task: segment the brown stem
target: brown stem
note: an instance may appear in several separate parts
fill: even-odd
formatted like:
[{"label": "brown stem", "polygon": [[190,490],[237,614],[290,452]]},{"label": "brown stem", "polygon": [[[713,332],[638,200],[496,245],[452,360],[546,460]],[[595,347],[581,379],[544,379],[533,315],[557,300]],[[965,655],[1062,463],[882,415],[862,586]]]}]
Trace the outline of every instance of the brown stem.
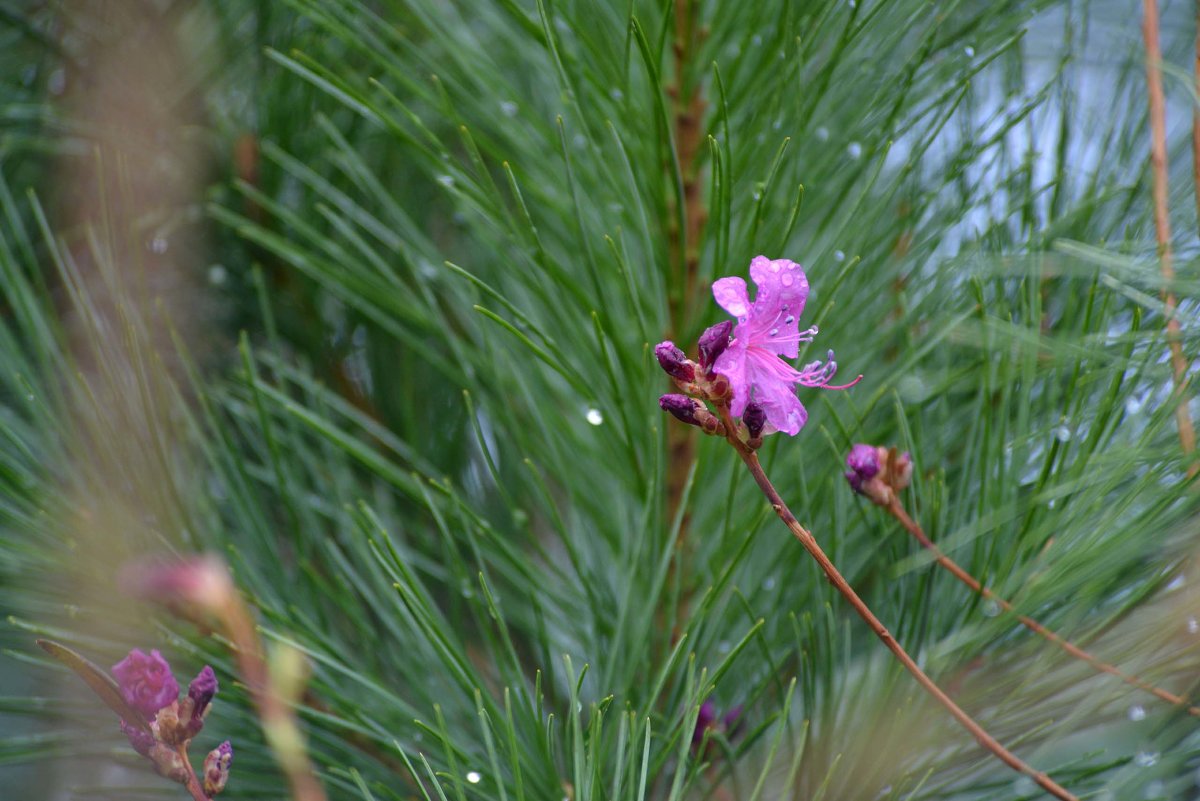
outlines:
[{"label": "brown stem", "polygon": [[[1193,173],[1195,188],[1195,200],[1197,208],[1197,219],[1200,223],[1200,107],[1193,101],[1193,126],[1192,135],[1193,157]],[[1196,1],[1196,37],[1194,61],[1194,89],[1200,93],[1200,0]]]},{"label": "brown stem", "polygon": [[860,616],[924,689],[950,712],[978,743],[1011,768],[1030,777],[1040,786],[1055,797],[1064,801],[1079,801],[1076,797],[1059,785],[1045,773],[1036,770],[1009,751],[977,723],[928,677],[857,594],[826,555],[810,532],[801,525],[784,502],[765,473],[755,453],[738,437],[727,406],[718,405],[718,410],[728,433],[726,438],[750,471],[755,481],[781,520],[819,565],[829,581],[846,599]]},{"label": "brown stem", "polygon": [[[1185,707],[1192,716],[1200,716],[1200,708],[1190,705],[1188,699],[1157,687],[1137,677],[1124,673],[1114,666],[1103,661],[1073,644],[1029,617],[1018,613],[1017,620],[1032,631],[1057,645],[1069,654],[1089,664],[1097,670],[1115,676],[1128,684],[1150,693],[1172,704]],[[996,603],[1006,612],[1013,612],[1013,606],[1006,600],[998,596],[943,553],[928,537],[921,528],[906,512],[896,497],[886,508],[917,541],[934,555],[935,561],[975,592]]]},{"label": "brown stem", "polygon": [[[667,340],[687,336],[691,307],[698,288],[700,241],[707,215],[701,194],[698,156],[704,133],[702,123],[706,105],[698,82],[688,86],[686,76],[697,39],[703,32],[696,29],[694,15],[694,0],[678,0],[674,7],[674,45],[675,83],[669,90],[674,99],[673,140],[682,183],[683,231],[678,222],[678,207],[673,206],[668,218],[669,265],[682,265],[682,280],[677,285],[681,294],[669,296]],[[695,457],[696,432],[689,426],[671,426],[668,430],[667,520],[672,522],[679,509],[687,476]],[[679,529],[678,544],[682,548],[690,522],[686,512]]]},{"label": "brown stem", "polygon": [[184,785],[194,800],[195,801],[211,801],[210,797],[204,792],[203,788],[194,771],[187,753],[185,746],[179,745],[176,750],[186,767],[187,773],[187,778]]},{"label": "brown stem", "polygon": [[234,652],[246,685],[256,706],[267,743],[271,747],[290,786],[292,801],[326,801],[326,794],[317,779],[303,746],[303,738],[294,714],[271,679],[269,670],[255,626],[249,612],[239,598],[231,594],[224,603],[220,616],[235,647]]},{"label": "brown stem", "polygon": [[1175,413],[1181,446],[1188,463],[1188,477],[1195,476],[1200,467],[1192,456],[1196,446],[1196,436],[1184,392],[1188,362],[1182,351],[1179,322],[1176,318],[1177,301],[1170,287],[1174,279],[1171,245],[1171,234],[1168,213],[1168,188],[1165,105],[1161,74],[1162,57],[1159,42],[1159,20],[1156,0],[1143,0],[1143,33],[1146,51],[1146,64],[1151,132],[1151,162],[1153,177],[1153,201],[1156,237],[1160,261],[1160,270],[1166,285],[1163,290],[1168,344],[1177,399]]}]

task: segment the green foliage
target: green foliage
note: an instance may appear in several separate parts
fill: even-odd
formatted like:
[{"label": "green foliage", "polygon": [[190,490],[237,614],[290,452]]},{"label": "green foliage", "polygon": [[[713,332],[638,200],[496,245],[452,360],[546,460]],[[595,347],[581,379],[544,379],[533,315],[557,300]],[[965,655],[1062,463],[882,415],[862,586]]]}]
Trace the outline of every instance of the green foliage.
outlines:
[{"label": "green foliage", "polygon": [[[869,2],[697,3],[691,13],[702,30],[677,76],[673,7],[645,2],[250,1],[163,5],[163,30],[209,55],[187,91],[203,99],[206,147],[232,165],[243,132],[258,142],[258,170],[216,169],[205,198],[92,226],[66,226],[63,202],[44,212],[32,149],[56,154],[65,175],[99,162],[119,184],[140,169],[136,156],[79,125],[26,130],[0,140],[0,605],[14,616],[0,635],[12,658],[52,676],[32,640],[45,634],[107,665],[131,647],[161,647],[176,664],[214,664],[223,686],[208,727],[235,740],[229,798],[285,797],[223,642],[165,616],[149,622],[120,595],[115,567],[138,553],[213,550],[227,558],[270,643],[302,651],[313,669],[302,715],[321,776],[334,799],[705,799],[720,782],[734,798],[1019,798],[1036,791],[981,750],[901,672],[778,522],[722,441],[699,441],[694,464],[669,465],[654,345],[671,328],[682,345],[721,316],[703,293],[716,276],[742,273],[757,252],[803,261],[813,287],[805,317],[843,368],[866,379],[850,392],[801,395],[812,416],[799,438],[770,437],[762,458],[782,494],[898,640],[997,737],[1080,795],[1184,797],[1200,754],[1194,719],[1072,661],[935,569],[891,519],[850,495],[840,463],[852,442],[890,443],[912,452],[917,468],[908,508],[948,553],[1028,614],[1140,676],[1185,692],[1196,667],[1189,566],[1197,507],[1174,425],[1145,162],[1148,140],[1136,23],[1122,10],[1085,4]],[[141,768],[99,703],[52,698],[3,697],[0,712],[55,723],[0,738],[0,764],[100,755]],[[684,298],[684,184],[674,100],[695,86],[707,102],[698,170],[706,213],[695,298]],[[193,283],[158,295],[144,242],[204,214],[210,222],[194,251],[174,257]],[[43,16],[7,9],[17,58],[67,59]],[[740,730],[697,757],[690,742],[701,702],[745,706]],[[1180,168],[1172,187],[1179,241],[1194,244],[1190,177]],[[686,516],[666,508],[669,471],[686,470]],[[10,80],[1,89],[6,120],[30,103]],[[1184,249],[1176,293],[1197,295]],[[181,791],[137,776],[138,789],[166,798]],[[50,99],[37,99],[35,119],[68,114]],[[101,21],[65,21],[103,41]],[[1195,326],[1184,326],[1184,352],[1200,349]],[[86,774],[77,794],[105,797]]]}]

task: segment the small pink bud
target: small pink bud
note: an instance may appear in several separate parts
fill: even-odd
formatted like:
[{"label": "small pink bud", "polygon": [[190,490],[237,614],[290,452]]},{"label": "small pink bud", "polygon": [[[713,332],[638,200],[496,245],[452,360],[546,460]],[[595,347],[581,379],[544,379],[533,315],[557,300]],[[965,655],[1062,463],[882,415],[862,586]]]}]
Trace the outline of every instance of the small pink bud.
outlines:
[{"label": "small pink bud", "polygon": [[207,754],[203,764],[203,779],[204,791],[210,798],[220,793],[224,788],[228,780],[232,761],[232,750],[231,743],[227,740]]},{"label": "small pink bud", "polygon": [[662,369],[674,379],[684,382],[692,382],[695,377],[695,365],[687,359],[685,353],[672,342],[665,341],[655,346],[655,355]]},{"label": "small pink bud", "polygon": [[178,700],[179,686],[172,674],[170,666],[157,649],[148,655],[136,647],[122,660],[113,666],[113,673],[125,702],[149,719],[154,719],[159,710]]}]

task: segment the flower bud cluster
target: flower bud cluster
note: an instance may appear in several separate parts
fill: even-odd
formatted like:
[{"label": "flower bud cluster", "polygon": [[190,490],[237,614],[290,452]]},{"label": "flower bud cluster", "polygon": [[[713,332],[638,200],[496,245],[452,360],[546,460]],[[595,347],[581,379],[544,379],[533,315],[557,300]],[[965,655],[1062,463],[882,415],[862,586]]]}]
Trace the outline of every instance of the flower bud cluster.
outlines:
[{"label": "flower bud cluster", "polygon": [[[734,325],[732,321],[723,321],[707,329],[700,337],[697,346],[699,361],[693,361],[673,342],[665,341],[656,346],[655,355],[664,372],[672,378],[683,394],[665,394],[660,399],[660,407],[683,423],[696,426],[709,435],[726,436],[726,426],[707,406],[706,401],[727,405],[732,397],[732,389],[728,378],[713,371],[716,361],[728,347]],[[744,433],[751,447],[759,447],[763,433],[770,433],[764,410],[751,401],[742,417],[742,424],[737,428]]]},{"label": "flower bud cluster", "polygon": [[[127,705],[142,716],[143,720],[119,722],[121,729],[136,752],[150,760],[160,775],[183,784],[196,780],[187,756],[187,748],[203,727],[218,688],[216,676],[211,667],[205,666],[190,683],[186,695],[179,699],[179,686],[166,659],[156,649],[147,654],[139,649],[134,649],[112,668],[121,696]],[[208,755],[204,769],[204,792],[210,799],[224,788],[232,759],[232,746],[226,741]]]},{"label": "flower bud cluster", "polygon": [[912,461],[909,452],[899,453],[897,449],[863,444],[855,444],[845,460],[849,469],[845,476],[851,488],[857,493],[866,497],[877,505],[887,506],[911,483]]}]

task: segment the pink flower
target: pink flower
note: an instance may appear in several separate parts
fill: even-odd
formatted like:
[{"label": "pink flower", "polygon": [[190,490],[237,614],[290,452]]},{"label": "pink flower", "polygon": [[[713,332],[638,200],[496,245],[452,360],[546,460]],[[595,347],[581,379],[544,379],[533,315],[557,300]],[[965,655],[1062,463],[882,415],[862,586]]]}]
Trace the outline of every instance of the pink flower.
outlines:
[{"label": "pink flower", "polygon": [[159,710],[176,701],[179,694],[179,686],[171,671],[170,666],[157,649],[148,655],[135,647],[127,657],[113,666],[113,672],[125,702],[152,721]]},{"label": "pink flower", "polygon": [[756,300],[750,302],[745,281],[739,277],[725,277],[713,282],[713,294],[718,304],[737,319],[732,340],[714,364],[715,372],[727,376],[733,391],[731,410],[734,416],[741,416],[751,399],[761,407],[771,428],[792,435],[796,435],[807,421],[807,412],[795,394],[795,385],[841,389],[851,386],[859,380],[843,386],[828,386],[837,369],[831,350],[827,362],[814,361],[798,371],[779,357],[797,358],[800,342],[810,342],[818,332],[816,326],[800,332],[797,321],[807,300],[809,284],[801,265],[786,259],[771,260],[759,255],[750,263],[750,275],[756,286]]}]

